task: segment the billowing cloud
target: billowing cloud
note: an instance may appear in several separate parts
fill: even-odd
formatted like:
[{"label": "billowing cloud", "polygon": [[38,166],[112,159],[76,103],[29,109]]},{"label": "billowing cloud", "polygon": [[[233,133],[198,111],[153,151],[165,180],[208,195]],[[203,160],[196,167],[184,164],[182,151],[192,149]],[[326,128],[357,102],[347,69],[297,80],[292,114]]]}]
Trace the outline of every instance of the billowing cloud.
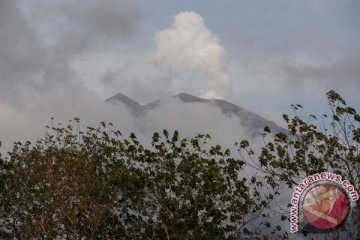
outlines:
[{"label": "billowing cloud", "polygon": [[46,66],[47,59],[47,55],[39,39],[28,24],[16,5],[15,1],[5,0],[0,2],[0,99],[6,97],[3,95],[9,95],[15,97],[26,87],[30,86],[35,88],[42,84],[43,79],[42,78],[43,71]]},{"label": "billowing cloud", "polygon": [[96,51],[110,42],[118,43],[128,38],[133,34],[138,23],[141,19],[141,12],[134,6],[124,1],[105,0],[100,3],[92,0],[83,5],[81,1],[53,1],[49,2],[44,0],[22,1],[5,0],[0,2],[0,100],[18,102],[25,98],[30,98],[35,94],[69,86],[73,87],[84,84],[77,71],[73,69],[71,65],[73,61],[83,54]]},{"label": "billowing cloud", "polygon": [[221,45],[219,40],[204,24],[204,19],[198,14],[194,12],[182,12],[175,16],[175,20],[172,27],[158,32],[155,37],[157,48],[156,56],[157,60],[164,62],[167,64],[180,68],[189,69],[202,73],[210,80],[207,87],[203,93],[203,97],[208,97],[223,98],[225,94],[229,91],[230,85],[230,79],[223,63],[224,49]]},{"label": "billowing cloud", "polygon": [[[289,103],[300,103],[315,106],[329,88],[342,89],[345,94],[351,93],[358,103],[359,69],[359,57],[358,37],[345,28],[337,33],[325,28],[307,29],[303,31],[290,21],[285,24],[282,12],[271,11],[271,16],[259,9],[265,19],[272,19],[276,14],[278,20],[271,23],[266,21],[256,22],[258,15],[248,18],[249,26],[236,17],[228,19],[220,15],[209,20],[216,21],[213,31],[221,31],[221,35],[231,52],[224,63],[225,51],[218,37],[207,28],[202,17],[194,12],[183,12],[175,16],[173,25],[157,33],[168,20],[168,3],[161,6],[155,3],[150,10],[142,1],[106,0],[100,2],[95,0],[83,1],[63,0],[59,1],[35,0],[2,0],[0,4],[0,140],[10,141],[42,135],[44,127],[52,116],[62,122],[77,116],[83,120],[85,125],[93,125],[100,121],[119,122],[118,129],[138,129],[123,108],[113,108],[103,104],[103,99],[120,92],[145,103],[167,95],[185,92],[206,97],[223,97],[272,119],[276,119],[273,113],[287,111]],[[221,138],[221,133],[214,130],[218,127],[229,135],[244,131],[233,126],[234,119],[230,120],[217,115],[209,109],[173,103],[167,104],[149,114],[149,121],[144,123],[149,132],[162,127],[177,128],[187,133],[201,131],[207,131]],[[174,119],[168,113],[174,107],[179,107],[179,114],[173,113]],[[333,18],[332,23],[339,22],[336,14],[325,13]],[[154,44],[152,39],[155,33],[156,52],[149,48]],[[228,128],[224,128],[215,124],[223,122]],[[183,124],[180,120],[184,115],[188,117]],[[208,9],[218,5],[208,4]],[[226,24],[227,28],[215,28]],[[298,7],[308,5],[300,2]],[[229,75],[237,81],[231,82]],[[234,94],[226,95],[230,89]],[[342,26],[350,26],[343,22]],[[194,117],[195,112],[201,114]],[[246,17],[243,13],[238,16]]]},{"label": "billowing cloud", "polygon": [[[105,104],[101,98],[91,93],[86,89],[78,72],[72,68],[72,61],[82,54],[98,50],[98,46],[105,45],[104,42],[114,41],[118,43],[127,38],[133,33],[137,24],[141,18],[141,13],[132,5],[123,1],[105,0],[100,4],[96,1],[87,1],[86,5],[79,1],[51,1],[41,0],[23,1],[5,0],[0,2],[0,140],[8,151],[13,141],[28,139],[32,140],[43,135],[45,125],[49,124],[51,116],[63,123],[77,116],[81,118],[84,124],[93,126],[104,120],[116,122],[120,118],[126,128],[133,129],[131,124],[135,121],[119,107],[115,110]],[[99,116],[94,109],[101,109]]]},{"label": "billowing cloud", "polygon": [[117,129],[121,129],[125,135],[136,129],[134,124],[138,121],[132,117],[123,105],[113,106],[104,102],[103,100],[88,92],[69,92],[57,91],[52,91],[47,94],[33,96],[32,101],[20,106],[12,106],[4,102],[0,102],[0,140],[3,146],[0,150],[2,152],[10,150],[13,142],[29,140],[33,142],[38,138],[44,136],[45,126],[51,124],[50,118],[54,118],[54,125],[57,126],[57,123],[62,123],[63,126],[75,117],[81,118],[81,129],[85,131],[87,126],[97,127],[101,121],[112,122]]},{"label": "billowing cloud", "polygon": [[235,141],[239,141],[241,139],[249,139],[253,129],[249,129],[241,124],[241,122],[239,118],[235,116],[227,116],[223,114],[219,108],[201,102],[191,103],[185,103],[176,98],[163,98],[160,102],[157,107],[149,111],[144,118],[146,127],[149,134],[153,131],[161,131],[162,129],[177,130],[182,134],[188,137],[201,133],[207,133],[211,135],[213,139],[213,143],[220,144],[227,147],[232,147]]},{"label": "billowing cloud", "polygon": [[87,41],[93,40],[97,38],[105,38],[118,41],[120,39],[128,37],[133,33],[137,25],[142,18],[142,12],[137,8],[128,2],[123,0],[119,1],[112,0],[96,1],[90,0],[84,4],[70,1],[65,4],[59,4],[56,10],[60,14],[66,17],[69,25],[72,24],[79,29],[82,34],[89,38]]},{"label": "billowing cloud", "polygon": [[241,124],[240,119],[234,116],[226,116],[218,108],[202,103],[185,103],[179,100],[171,97],[165,98],[153,109],[149,109],[144,116],[138,117],[133,116],[127,107],[123,103],[111,104],[105,102],[89,92],[78,92],[78,94],[69,94],[65,99],[63,92],[59,91],[57,94],[53,92],[39,96],[34,96],[33,101],[20,108],[11,106],[0,102],[0,112],[5,115],[0,116],[0,140],[3,144],[0,152],[11,150],[12,142],[19,141],[29,140],[33,141],[40,137],[44,136],[45,126],[51,124],[50,117],[54,118],[54,125],[56,126],[58,122],[66,124],[68,120],[78,117],[81,119],[81,130],[84,131],[87,126],[97,127],[101,121],[110,122],[114,123],[114,129],[121,131],[126,138],[133,131],[145,145],[149,146],[152,135],[154,131],[162,132],[163,129],[167,129],[171,132],[178,129],[182,137],[191,137],[201,133],[207,133],[211,135],[212,139],[211,144],[221,144],[222,146],[234,149],[233,143],[242,139],[249,139],[252,131]]},{"label": "billowing cloud", "polygon": [[[283,65],[284,72],[286,73],[286,76],[290,82],[301,83],[316,82],[321,85],[338,89],[340,88],[348,90],[355,87],[360,87],[360,83],[359,79],[360,73],[360,50],[357,48],[343,47],[341,53],[335,54],[327,58],[323,57],[321,60],[315,61],[311,56],[304,59],[301,59],[296,62],[291,62]],[[324,53],[319,56],[325,55]]]}]

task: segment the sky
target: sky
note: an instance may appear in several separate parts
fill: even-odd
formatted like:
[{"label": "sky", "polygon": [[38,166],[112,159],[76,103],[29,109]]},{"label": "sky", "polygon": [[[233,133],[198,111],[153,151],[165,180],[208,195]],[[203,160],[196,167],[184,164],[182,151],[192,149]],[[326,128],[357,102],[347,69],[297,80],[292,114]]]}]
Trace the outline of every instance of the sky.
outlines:
[{"label": "sky", "polygon": [[[360,2],[356,0],[227,0],[221,1],[201,0],[197,1],[141,0],[99,0],[1,0],[0,5],[0,138],[2,142],[42,135],[44,126],[50,122],[50,117],[63,122],[79,115],[86,125],[105,120],[117,123],[121,129],[138,128],[141,123],[127,115],[124,107],[107,106],[102,102],[116,93],[122,93],[144,104],[167,96],[185,92],[205,98],[221,98],[255,112],[281,125],[281,114],[290,112],[290,103],[301,103],[308,114],[327,112],[326,92],[331,89],[338,91],[355,109],[360,103],[358,95],[360,85]],[[159,120],[155,129],[172,122],[173,127],[178,123],[186,131],[189,125],[175,120],[174,116],[181,117],[183,113],[191,114],[186,107],[170,118]],[[205,121],[210,130],[217,126],[208,115],[210,110],[202,110],[196,118]],[[173,107],[165,106],[157,114],[166,115]]]}]

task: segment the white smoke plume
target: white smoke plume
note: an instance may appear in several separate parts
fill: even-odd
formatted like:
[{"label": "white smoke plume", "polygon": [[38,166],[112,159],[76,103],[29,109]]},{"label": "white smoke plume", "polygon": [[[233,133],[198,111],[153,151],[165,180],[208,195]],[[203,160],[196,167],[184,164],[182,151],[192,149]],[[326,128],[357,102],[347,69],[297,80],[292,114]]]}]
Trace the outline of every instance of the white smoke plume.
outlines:
[{"label": "white smoke plume", "polygon": [[200,73],[209,79],[208,86],[201,96],[208,98],[224,98],[230,88],[230,79],[228,74],[225,69],[223,62],[224,53],[224,49],[221,45],[218,37],[211,32],[204,24],[204,19],[198,14],[194,12],[182,12],[175,16],[175,20],[172,27],[158,32],[155,37],[157,47],[156,58],[157,60],[178,68],[189,69]]}]

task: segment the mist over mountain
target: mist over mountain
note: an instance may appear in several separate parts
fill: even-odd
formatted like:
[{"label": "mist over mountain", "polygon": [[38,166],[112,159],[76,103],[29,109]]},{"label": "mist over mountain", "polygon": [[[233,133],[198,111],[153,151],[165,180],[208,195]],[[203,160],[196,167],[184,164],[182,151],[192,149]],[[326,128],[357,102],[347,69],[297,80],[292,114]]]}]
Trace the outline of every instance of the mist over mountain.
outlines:
[{"label": "mist over mountain", "polygon": [[[252,137],[259,136],[265,126],[269,126],[274,133],[280,132],[285,130],[272,121],[268,120],[261,116],[245,109],[235,104],[219,99],[206,99],[194,96],[187,93],[180,93],[176,95],[165,98],[162,98],[144,105],[139,104],[138,102],[123,94],[119,93],[105,100],[108,103],[115,104],[122,103],[135,118],[145,118],[149,113],[155,109],[172,102],[173,100],[177,100],[186,105],[196,104],[202,106],[220,110],[223,115],[230,118],[237,118],[239,125],[243,126],[249,132]],[[173,113],[179,110],[175,107],[179,105],[173,105],[176,106],[172,109]],[[183,115],[182,117],[186,118],[190,116]],[[168,112],[167,114],[172,114],[172,112]]]}]

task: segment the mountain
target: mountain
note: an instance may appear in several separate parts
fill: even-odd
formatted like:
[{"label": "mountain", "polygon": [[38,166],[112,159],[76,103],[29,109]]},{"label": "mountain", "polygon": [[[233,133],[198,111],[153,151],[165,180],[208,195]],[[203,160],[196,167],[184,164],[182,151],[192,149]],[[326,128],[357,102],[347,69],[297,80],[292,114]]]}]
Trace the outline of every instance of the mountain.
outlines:
[{"label": "mountain", "polygon": [[140,105],[138,102],[130,98],[123,94],[119,93],[109,98],[104,101],[113,104],[115,104],[119,102],[122,102],[127,108],[134,116],[139,117],[145,114],[146,109],[145,106]]},{"label": "mountain", "polygon": [[[235,117],[239,118],[239,123],[248,128],[252,133],[252,135],[259,135],[262,131],[265,126],[271,127],[272,132],[276,133],[281,132],[286,130],[282,128],[277,125],[277,124],[241,107],[227,101],[218,99],[205,99],[201,98],[185,93],[181,93],[171,97],[181,100],[185,104],[189,104],[200,103],[204,104],[220,109],[223,114],[229,117]],[[160,99],[145,105],[141,105],[136,101],[130,98],[123,94],[119,93],[109,98],[105,101],[112,104],[115,104],[119,102],[123,103],[134,116],[139,117],[145,116],[147,112],[157,107],[168,99]]]}]

